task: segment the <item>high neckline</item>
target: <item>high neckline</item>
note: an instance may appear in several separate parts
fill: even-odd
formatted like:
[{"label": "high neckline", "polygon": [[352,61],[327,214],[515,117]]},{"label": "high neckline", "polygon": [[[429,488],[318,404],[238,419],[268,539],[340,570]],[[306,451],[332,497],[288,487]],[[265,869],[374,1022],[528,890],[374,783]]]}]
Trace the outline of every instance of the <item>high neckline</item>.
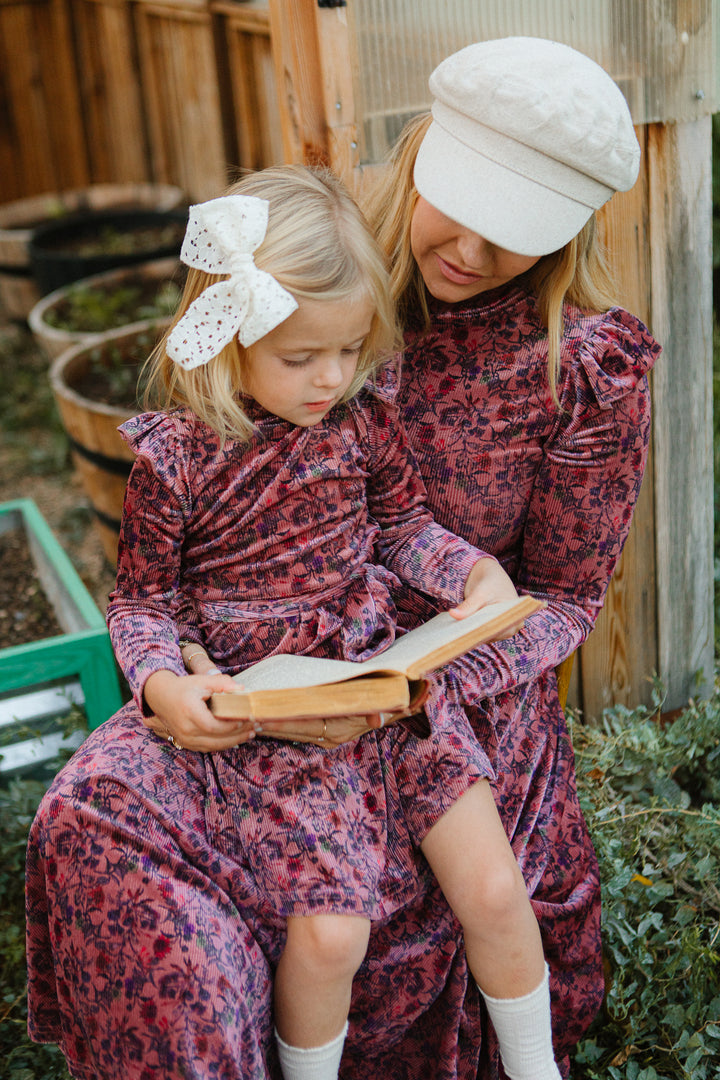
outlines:
[{"label": "high neckline", "polygon": [[486,310],[496,306],[503,306],[519,297],[528,295],[528,283],[526,275],[522,275],[502,285],[475,295],[465,300],[454,303],[443,302],[428,295],[428,309],[431,317],[444,319],[456,317],[463,318],[469,313],[475,313],[481,310]]}]

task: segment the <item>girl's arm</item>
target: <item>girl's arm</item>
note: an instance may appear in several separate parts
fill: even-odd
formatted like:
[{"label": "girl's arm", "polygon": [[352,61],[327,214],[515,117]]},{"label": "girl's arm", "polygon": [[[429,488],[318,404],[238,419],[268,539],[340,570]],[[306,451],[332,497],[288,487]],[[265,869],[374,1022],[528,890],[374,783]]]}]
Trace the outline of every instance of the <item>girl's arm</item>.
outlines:
[{"label": "girl's arm", "polygon": [[180,555],[185,528],[183,511],[176,494],[156,476],[148,459],[137,457],[127,487],[118,554],[117,580],[107,611],[107,621],[115,653],[149,729],[162,737],[173,736],[179,744],[190,749],[211,751],[227,748],[254,736],[253,724],[216,719],[205,704],[212,693],[238,688],[229,676],[214,672],[188,677],[181,655],[173,612],[179,587]]}]

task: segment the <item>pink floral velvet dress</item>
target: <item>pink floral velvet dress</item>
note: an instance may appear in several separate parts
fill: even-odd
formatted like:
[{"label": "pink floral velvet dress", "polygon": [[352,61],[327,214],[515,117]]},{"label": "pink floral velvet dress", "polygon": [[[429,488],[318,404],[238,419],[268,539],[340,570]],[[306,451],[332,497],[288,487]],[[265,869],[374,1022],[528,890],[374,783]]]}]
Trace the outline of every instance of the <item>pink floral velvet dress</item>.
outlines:
[{"label": "pink floral velvet dress", "polygon": [[[137,456],[126,495],[116,586],[107,612],[117,657],[134,692],[134,701],[92,735],[55,782],[37,816],[28,865],[32,1035],[59,1040],[76,1076],[215,1075],[219,1064],[241,1076],[265,1076],[274,1046],[268,1042],[270,970],[280,951],[286,916],[333,912],[383,920],[415,900],[423,872],[418,846],[431,826],[472,784],[493,774],[461,707],[446,700],[442,676],[433,678],[423,738],[401,724],[335,748],[261,738],[221,754],[177,752],[142,726],[143,687],[151,672],[167,668],[183,675],[177,619],[229,674],[267,656],[288,652],[362,661],[393,642],[399,618],[391,595],[402,579],[432,593],[443,607],[461,600],[468,572],[482,553],[436,524],[422,504],[425,493],[393,405],[366,391],[354,402],[335,408],[323,423],[303,430],[254,407],[257,432],[247,444],[225,443],[189,413],[143,414],[122,427]],[[197,1030],[198,1005],[176,981],[182,971],[205,988],[231,981],[235,993],[252,1008],[252,988],[217,961],[217,952],[238,947],[237,924],[247,916],[256,938],[266,938],[268,962],[261,998],[263,1016],[245,1051],[246,1033],[219,1026],[211,1039],[206,1016]],[[384,536],[386,566],[372,563],[375,540]],[[224,999],[201,990],[212,1012]]]},{"label": "pink floral velvet dress", "polygon": [[[591,318],[569,310],[558,411],[547,387],[545,338],[533,300],[518,283],[461,308],[437,308],[429,334],[409,334],[398,396],[437,520],[501,559],[522,590],[544,597],[549,605],[514,638],[479,650],[445,675],[442,701],[472,700],[469,716],[494,769],[497,800],[540,920],[551,973],[556,1048],[564,1075],[569,1075],[568,1052],[589,1025],[602,999],[598,869],[577,800],[572,749],[557,697],[554,666],[587,638],[627,534],[642,477],[650,433],[648,373],[660,349],[639,321],[619,309]],[[56,780],[36,816],[28,851],[28,921],[30,1029],[34,1039],[61,1042],[76,1076],[86,1080],[145,1080],[174,1077],[231,1080],[280,1080],[272,1036],[272,975],[283,941],[282,921],[261,896],[250,862],[220,813],[222,791],[232,790],[232,760],[225,755],[178,754],[143,729],[134,703],[93,733]],[[368,953],[354,983],[349,1032],[341,1066],[341,1080],[501,1080],[505,1075],[465,962],[460,930],[426,864],[417,857],[413,897],[373,923]],[[435,609],[431,580],[412,579],[428,597],[394,595],[409,620]],[[415,799],[438,787],[422,771],[408,778]],[[395,780],[383,796],[393,809],[399,798]],[[383,778],[392,775],[386,757],[378,756]],[[391,559],[399,550],[391,538],[383,551]]]}]

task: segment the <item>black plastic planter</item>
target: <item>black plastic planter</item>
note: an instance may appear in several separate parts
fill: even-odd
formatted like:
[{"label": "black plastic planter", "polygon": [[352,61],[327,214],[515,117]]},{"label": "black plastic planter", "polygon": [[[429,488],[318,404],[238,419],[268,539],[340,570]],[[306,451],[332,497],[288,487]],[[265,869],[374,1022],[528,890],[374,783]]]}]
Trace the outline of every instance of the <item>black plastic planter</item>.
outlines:
[{"label": "black plastic planter", "polygon": [[67,284],[104,271],[161,258],[179,255],[188,215],[187,209],[162,211],[150,210],[135,210],[80,214],[42,225],[34,230],[29,247],[34,276],[42,296]]}]

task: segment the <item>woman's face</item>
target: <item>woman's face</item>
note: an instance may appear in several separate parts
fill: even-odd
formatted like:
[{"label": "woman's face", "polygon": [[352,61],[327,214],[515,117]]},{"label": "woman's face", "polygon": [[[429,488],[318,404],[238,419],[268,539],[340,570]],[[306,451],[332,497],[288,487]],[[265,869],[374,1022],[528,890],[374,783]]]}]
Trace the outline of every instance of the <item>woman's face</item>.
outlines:
[{"label": "woman's face", "polygon": [[427,288],[433,297],[446,303],[457,303],[504,284],[528,270],[538,262],[541,256],[526,256],[513,253],[493,244],[449,218],[419,196],[411,220],[411,249]]}]

